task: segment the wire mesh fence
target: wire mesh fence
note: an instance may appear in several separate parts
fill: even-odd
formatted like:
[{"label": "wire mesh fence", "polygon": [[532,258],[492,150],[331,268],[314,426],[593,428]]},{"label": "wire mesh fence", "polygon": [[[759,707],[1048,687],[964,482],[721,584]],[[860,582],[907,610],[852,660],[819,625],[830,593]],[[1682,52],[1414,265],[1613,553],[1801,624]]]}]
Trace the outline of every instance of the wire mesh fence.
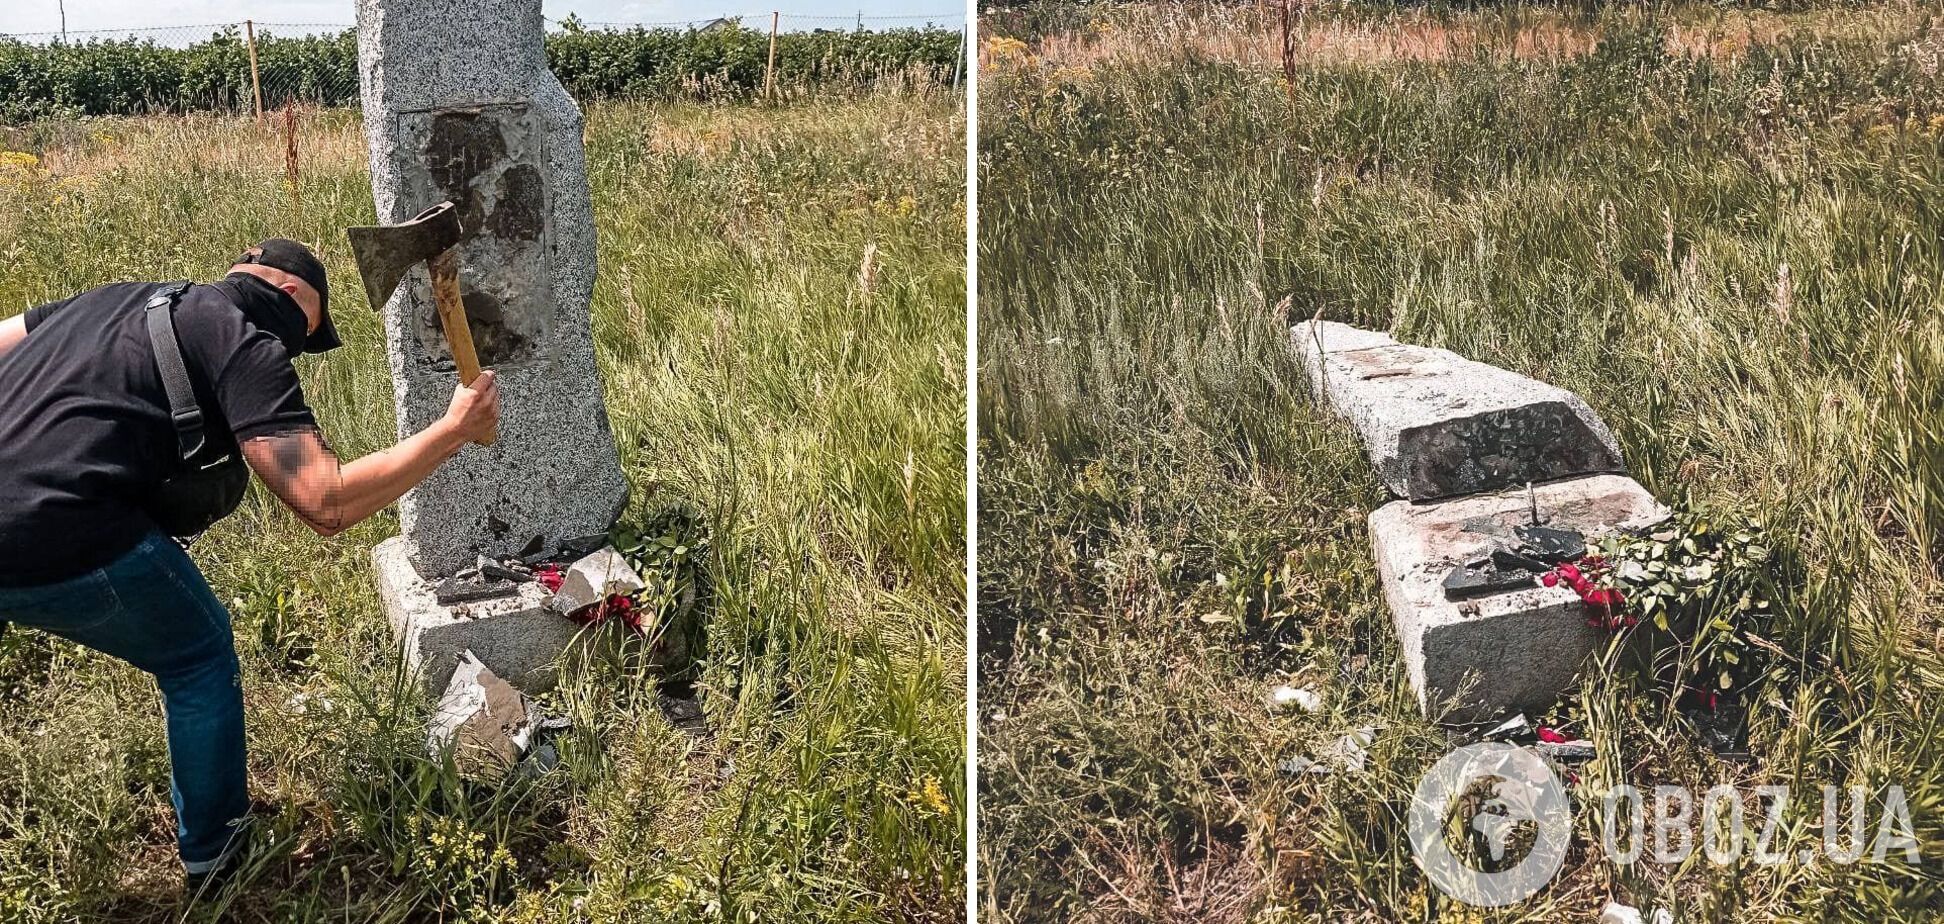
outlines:
[{"label": "wire mesh fence", "polygon": [[[331,107],[359,105],[355,31],[349,23],[288,23],[247,21],[153,28],[0,34],[0,120],[18,121],[51,116],[195,111],[269,112],[291,104]],[[548,58],[562,81],[576,96],[767,95],[834,84],[863,85],[890,79],[957,86],[963,81],[968,37],[963,13],[893,16],[819,16],[763,13],[668,22],[584,22],[573,17],[548,21]]]}]

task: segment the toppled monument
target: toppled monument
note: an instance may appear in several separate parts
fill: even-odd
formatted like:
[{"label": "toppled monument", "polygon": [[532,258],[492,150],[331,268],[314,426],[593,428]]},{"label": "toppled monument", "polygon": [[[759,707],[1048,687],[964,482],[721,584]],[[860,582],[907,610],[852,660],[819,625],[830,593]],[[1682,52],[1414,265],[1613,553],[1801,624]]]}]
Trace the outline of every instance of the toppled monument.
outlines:
[{"label": "toppled monument", "polygon": [[1387,335],[1332,322],[1312,321],[1295,325],[1294,342],[1317,394],[1356,427],[1381,480],[1395,495],[1415,501],[1457,496],[1575,475],[1624,470],[1617,443],[1607,427],[1576,394],[1445,350],[1398,343]]},{"label": "toppled monument", "polygon": [[1647,528],[1668,513],[1641,485],[1627,476],[1614,436],[1581,398],[1563,389],[1445,351],[1400,343],[1385,334],[1316,320],[1294,326],[1292,340],[1319,401],[1352,423],[1383,483],[1401,499],[1374,510],[1369,519],[1372,546],[1410,680],[1425,713],[1468,721],[1516,711],[1543,712],[1571,685],[1606,634],[1585,620],[1585,604],[1572,589],[1540,583],[1541,572],[1585,554],[1587,541],[1616,531]]},{"label": "toppled monument", "polygon": [[[497,439],[490,447],[470,446],[400,500],[401,534],[373,550],[382,593],[408,658],[433,693],[443,688],[461,650],[471,650],[496,674],[534,690],[550,682],[546,668],[572,640],[580,627],[543,609],[536,589],[475,603],[442,604],[434,586],[485,557],[498,559],[610,529],[628,495],[606,411],[591,333],[590,304],[596,273],[596,248],[579,109],[547,67],[540,0],[358,0],[357,29],[361,90],[378,222],[396,224],[443,200],[460,210],[459,285],[480,364],[498,374],[503,410]],[[421,430],[444,414],[458,378],[435,312],[428,273],[415,267],[382,309],[401,437]]]}]

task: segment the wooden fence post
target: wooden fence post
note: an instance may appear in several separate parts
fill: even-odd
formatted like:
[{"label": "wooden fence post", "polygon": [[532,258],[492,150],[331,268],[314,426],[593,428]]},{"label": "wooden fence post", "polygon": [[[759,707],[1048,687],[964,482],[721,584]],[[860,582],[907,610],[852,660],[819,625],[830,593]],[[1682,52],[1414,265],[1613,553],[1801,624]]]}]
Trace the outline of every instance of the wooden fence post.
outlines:
[{"label": "wooden fence post", "polygon": [[260,79],[256,41],[254,35],[253,20],[246,19],[246,33],[254,99],[255,117],[260,126],[263,122],[264,114],[262,93]]},{"label": "wooden fence post", "polygon": [[780,11],[772,11],[772,24],[769,37],[768,58],[766,69],[764,88],[764,100],[771,101],[773,90],[773,81],[775,68],[778,26],[780,18]]},{"label": "wooden fence post", "polygon": [[1291,28],[1291,0],[1282,0],[1280,15],[1281,49],[1281,61],[1285,84],[1286,94],[1291,104],[1295,103],[1295,86],[1296,72],[1294,43]]},{"label": "wooden fence post", "polygon": [[969,51],[969,26],[961,28],[961,44],[953,65],[952,87],[956,90],[960,87],[961,78]]},{"label": "wooden fence post", "polygon": [[285,150],[285,171],[294,213],[301,219],[303,206],[300,185],[299,157],[295,105],[294,99],[287,99],[283,114],[283,127]]}]

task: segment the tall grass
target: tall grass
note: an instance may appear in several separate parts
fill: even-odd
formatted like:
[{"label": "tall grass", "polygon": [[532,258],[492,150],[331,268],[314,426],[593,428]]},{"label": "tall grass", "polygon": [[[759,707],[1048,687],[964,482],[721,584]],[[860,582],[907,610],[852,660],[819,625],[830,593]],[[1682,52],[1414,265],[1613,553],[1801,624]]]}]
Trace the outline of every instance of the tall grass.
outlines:
[{"label": "tall grass", "polygon": [[[1449,744],[1414,708],[1370,562],[1363,517],[1382,500],[1352,435],[1308,403],[1286,341],[1289,322],[1317,316],[1387,330],[1575,389],[1617,430],[1630,470],[1663,500],[1760,518],[1807,572],[1774,625],[1775,667],[1751,693],[1751,765],[1717,760],[1685,719],[1605,660],[1551,719],[1603,744],[1585,783],[1779,784],[1905,786],[1927,862],[1944,846],[1938,575],[1944,256],[1938,180],[1944,176],[1944,27],[1918,6],[1760,16],[1734,42],[1702,42],[1719,10],[1678,8],[1571,15],[1520,6],[1462,13],[1309,11],[1292,80],[1253,13],[1154,7],[1083,13],[1043,34],[1029,20],[986,46],[981,127],[981,716],[983,908],[992,920],[1215,920],[1588,919],[1611,897],[1694,921],[1923,919],[1939,912],[1937,875],[1904,867],[1614,867],[1582,843],[1552,886],[1532,901],[1487,915],[1441,900],[1412,863],[1401,820],[1416,778]],[[1383,725],[1368,772],[1292,779],[1275,766],[1365,723]],[[1316,685],[1328,704],[1316,715],[1272,713],[1264,697],[1277,682]],[[1791,844],[1816,844],[1813,798],[1791,819]],[[1329,35],[1362,37],[1349,53],[1330,53]]]},{"label": "tall grass", "polygon": [[[709,643],[697,686],[712,734],[690,739],[661,715],[656,676],[610,663],[578,667],[543,705],[575,720],[559,772],[495,788],[465,782],[421,755],[423,704],[404,694],[366,556],[397,524],[387,513],[332,541],[317,540],[261,493],[193,551],[233,613],[243,659],[255,795],[276,805],[275,836],[238,888],[195,916],[245,921],[955,920],[962,918],[963,639],[963,117],[952,94],[923,89],[779,106],[600,104],[588,112],[588,149],[602,253],[593,324],[614,430],[634,496],[624,523],[651,530],[688,516],[707,537]],[[301,197],[283,188],[281,141],[245,120],[199,116],[38,124],[0,137],[39,161],[0,175],[0,313],[117,279],[209,278],[248,242],[277,233],[316,243],[335,279],[356,279],[341,228],[373,219],[356,116],[326,111],[303,118]],[[159,707],[145,676],[90,652],[17,631],[0,653],[0,921],[161,921],[181,918]],[[348,458],[389,444],[393,425],[379,323],[352,286],[340,285],[335,312],[347,347],[299,367],[327,434]],[[857,281],[866,252],[876,254],[870,291]]]}]

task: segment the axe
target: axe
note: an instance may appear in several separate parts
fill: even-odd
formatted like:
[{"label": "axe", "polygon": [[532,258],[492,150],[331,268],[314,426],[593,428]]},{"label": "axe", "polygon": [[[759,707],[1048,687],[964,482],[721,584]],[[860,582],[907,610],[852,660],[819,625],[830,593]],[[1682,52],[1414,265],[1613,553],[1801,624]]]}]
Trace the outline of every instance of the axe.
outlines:
[{"label": "axe", "polygon": [[[428,263],[437,315],[463,385],[470,386],[481,371],[460,291],[456,247],[463,234],[455,204],[448,200],[429,208],[403,224],[347,228],[347,235],[372,309],[378,309],[385,305],[408,270],[423,260]],[[480,445],[491,445],[491,437],[480,441]]]}]

